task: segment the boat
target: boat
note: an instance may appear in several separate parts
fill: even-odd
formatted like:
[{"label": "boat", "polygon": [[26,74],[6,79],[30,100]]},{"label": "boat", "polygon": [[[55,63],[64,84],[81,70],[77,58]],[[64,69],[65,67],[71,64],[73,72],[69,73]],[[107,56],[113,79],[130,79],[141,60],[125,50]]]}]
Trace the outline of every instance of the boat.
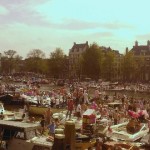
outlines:
[{"label": "boat", "polygon": [[107,149],[112,149],[127,150],[146,150],[144,149],[143,148],[142,146],[144,146],[140,143],[131,142],[119,141],[106,141],[104,144],[104,149],[109,150]]},{"label": "boat", "polygon": [[[49,107],[48,106],[44,106],[38,105],[40,106],[36,105],[29,105],[29,114],[34,115],[42,115],[47,111]],[[63,111],[65,109],[59,109],[61,108],[57,109],[59,108],[51,108],[52,113],[55,113]]]},{"label": "boat", "polygon": [[20,98],[20,93],[11,91],[8,91],[2,95],[0,95],[0,101],[5,104],[10,105],[24,105],[25,102],[23,98],[21,96]]},{"label": "boat", "polygon": [[41,136],[37,134],[37,129],[38,129],[40,124],[38,123],[29,123],[10,121],[0,120],[0,137],[1,140],[0,145],[0,149],[15,150],[38,150],[36,149],[45,150],[51,150],[53,145],[53,142],[47,141],[47,137],[43,135]]},{"label": "boat", "polygon": [[14,97],[10,94],[6,93],[2,94],[0,96],[0,101],[5,104],[11,104],[11,102],[13,98]]},{"label": "boat", "polygon": [[29,108],[29,114],[36,115],[43,115],[48,109],[49,108],[44,106],[30,105]]},{"label": "boat", "polygon": [[9,120],[13,121],[11,120],[18,121],[22,121],[22,118],[23,112],[20,108],[20,111],[16,112],[9,111],[4,109],[4,107],[3,103],[0,103],[0,119],[5,120]]},{"label": "boat", "polygon": [[117,125],[115,125],[111,126],[111,130],[113,130],[107,134],[107,137],[116,141],[117,140],[127,141],[134,142],[140,139],[144,136],[148,134],[149,130],[146,126],[146,124],[142,123],[141,123],[140,127],[141,125],[140,130],[139,128],[136,132],[132,133],[128,132],[128,127],[127,129],[129,122],[125,122]]}]

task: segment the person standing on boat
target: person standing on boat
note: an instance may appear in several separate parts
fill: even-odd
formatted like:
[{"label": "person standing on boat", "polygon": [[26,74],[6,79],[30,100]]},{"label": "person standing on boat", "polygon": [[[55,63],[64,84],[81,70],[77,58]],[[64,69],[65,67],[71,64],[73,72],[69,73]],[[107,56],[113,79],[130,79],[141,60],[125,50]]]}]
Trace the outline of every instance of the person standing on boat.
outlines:
[{"label": "person standing on boat", "polygon": [[100,96],[100,93],[97,87],[96,90],[94,92],[94,98],[95,100],[99,100]]},{"label": "person standing on boat", "polygon": [[81,104],[79,102],[76,109],[76,115],[78,119],[79,121],[81,117],[82,107],[81,109]]},{"label": "person standing on boat", "polygon": [[52,121],[52,123],[48,125],[49,133],[49,135],[54,137],[55,131],[56,126],[55,121]]},{"label": "person standing on boat", "polygon": [[58,96],[58,94],[55,99],[56,103],[56,108],[59,108],[60,106],[60,100]]},{"label": "person standing on boat", "polygon": [[88,98],[89,96],[86,90],[84,90],[84,94],[83,95],[84,99],[84,103],[87,104],[89,104],[89,99]]},{"label": "person standing on boat", "polygon": [[66,120],[69,114],[69,119],[71,119],[72,112],[74,108],[73,98],[72,100],[71,96],[68,100],[67,105],[67,109]]},{"label": "person standing on boat", "polygon": [[119,123],[120,115],[117,108],[116,110],[115,108],[115,111],[113,115],[114,123],[114,125],[117,125]]},{"label": "person standing on boat", "polygon": [[44,133],[45,129],[45,123],[46,125],[45,120],[45,116],[43,115],[40,122],[41,128],[41,135]]},{"label": "person standing on boat", "polygon": [[22,119],[24,120],[25,118],[26,120],[29,112],[29,109],[27,104],[24,104],[23,111]]},{"label": "person standing on boat", "polygon": [[49,107],[45,113],[46,124],[50,124],[51,123],[52,115],[53,114],[50,107]]}]

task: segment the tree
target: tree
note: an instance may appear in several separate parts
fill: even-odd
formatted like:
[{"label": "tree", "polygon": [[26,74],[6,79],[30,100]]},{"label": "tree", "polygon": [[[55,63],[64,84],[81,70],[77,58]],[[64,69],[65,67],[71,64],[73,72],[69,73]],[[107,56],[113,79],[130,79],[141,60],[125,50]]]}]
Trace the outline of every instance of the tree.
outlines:
[{"label": "tree", "polygon": [[32,50],[27,54],[27,58],[43,58],[41,59],[45,58],[45,54],[42,50],[38,49],[34,49]]},{"label": "tree", "polygon": [[22,56],[18,55],[15,55],[14,60],[14,64],[15,72],[21,72],[24,66],[23,65]]},{"label": "tree", "polygon": [[12,73],[15,68],[14,69],[15,63],[15,59],[14,59],[17,52],[14,50],[7,50],[9,51],[4,51],[4,55],[2,59],[2,71],[6,73],[10,73],[8,74]]},{"label": "tree", "polygon": [[26,71],[36,72],[37,73],[42,73],[46,71],[47,69],[47,62],[48,61],[44,60],[45,56],[45,53],[41,50],[38,49],[34,49],[30,51],[27,55],[27,59],[25,61]]},{"label": "tree", "polygon": [[114,69],[115,65],[114,67],[115,56],[115,52],[111,50],[107,52],[106,51],[102,64],[102,66],[103,70],[102,68],[103,72],[103,78],[107,79],[105,80],[110,80],[111,81],[114,77],[114,72],[115,70]]},{"label": "tree", "polygon": [[103,56],[101,48],[95,43],[93,43],[83,54],[83,59],[82,63],[83,73],[87,76],[92,78],[97,79],[100,77],[102,69],[102,62]]},{"label": "tree", "polygon": [[63,50],[61,48],[57,48],[52,52],[50,54],[50,58],[49,63],[50,69],[49,67],[51,75],[55,78],[64,78],[66,74],[68,71],[68,60],[66,55],[64,55]]},{"label": "tree", "polygon": [[132,52],[131,51],[125,54],[123,59],[122,62],[122,72],[124,81],[129,81],[127,82],[131,81],[134,81],[134,76],[136,69],[136,63]]}]

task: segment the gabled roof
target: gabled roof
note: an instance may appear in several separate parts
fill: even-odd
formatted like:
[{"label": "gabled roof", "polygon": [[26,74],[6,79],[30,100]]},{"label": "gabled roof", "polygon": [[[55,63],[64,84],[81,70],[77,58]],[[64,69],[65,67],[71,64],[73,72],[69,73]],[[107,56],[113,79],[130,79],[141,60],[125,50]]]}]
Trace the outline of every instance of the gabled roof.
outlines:
[{"label": "gabled roof", "polygon": [[86,43],[82,43],[78,44],[74,43],[73,47],[70,49],[70,52],[73,52],[75,48],[76,49],[78,50],[81,49],[88,48],[89,46],[87,41]]},{"label": "gabled roof", "polygon": [[82,43],[84,44],[74,44],[72,48],[72,49],[79,48],[84,48],[89,45],[86,43]]},{"label": "gabled roof", "polygon": [[150,47],[146,45],[142,45],[138,46],[132,46],[134,47],[130,50],[136,55],[140,55],[143,51],[145,54],[146,55],[150,55]]}]

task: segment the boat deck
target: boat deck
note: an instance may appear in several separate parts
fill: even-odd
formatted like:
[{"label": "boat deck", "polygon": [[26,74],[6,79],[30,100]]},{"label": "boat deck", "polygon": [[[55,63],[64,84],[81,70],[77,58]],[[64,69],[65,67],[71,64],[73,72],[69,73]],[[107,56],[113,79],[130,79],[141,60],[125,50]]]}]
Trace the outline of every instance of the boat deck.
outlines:
[{"label": "boat deck", "polygon": [[0,120],[0,127],[5,128],[13,128],[19,130],[23,131],[21,130],[27,131],[35,129],[39,127],[39,124],[35,123],[28,123],[20,122],[12,121]]}]

